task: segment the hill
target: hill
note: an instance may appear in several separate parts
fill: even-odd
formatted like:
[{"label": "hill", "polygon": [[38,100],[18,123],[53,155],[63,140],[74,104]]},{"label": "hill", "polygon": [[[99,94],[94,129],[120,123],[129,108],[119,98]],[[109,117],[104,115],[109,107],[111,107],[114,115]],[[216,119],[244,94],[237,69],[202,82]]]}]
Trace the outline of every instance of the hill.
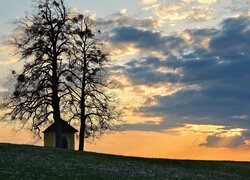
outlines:
[{"label": "hill", "polygon": [[120,179],[197,179],[250,179],[250,163],[246,162],[201,161],[181,160],[155,159],[130,157],[101,154],[89,152],[83,152],[71,151],[24,145],[0,144],[0,179]]}]

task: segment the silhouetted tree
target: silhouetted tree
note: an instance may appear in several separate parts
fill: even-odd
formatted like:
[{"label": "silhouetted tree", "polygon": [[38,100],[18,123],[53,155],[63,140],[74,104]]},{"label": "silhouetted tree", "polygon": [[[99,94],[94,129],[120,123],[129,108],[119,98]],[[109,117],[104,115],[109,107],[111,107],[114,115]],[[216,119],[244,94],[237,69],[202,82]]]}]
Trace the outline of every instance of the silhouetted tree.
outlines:
[{"label": "silhouetted tree", "polygon": [[[74,52],[69,65],[72,69],[73,73],[68,74],[67,80],[71,83],[75,92],[71,92],[72,102],[75,106],[69,105],[72,107],[71,112],[74,112],[72,118],[75,119],[80,119],[79,151],[84,151],[84,146],[85,138],[95,137],[109,130],[112,130],[115,126],[116,120],[118,120],[120,114],[117,107],[117,102],[113,95],[109,94],[107,90],[113,88],[114,84],[112,81],[108,80],[106,71],[109,60],[108,55],[104,50],[104,46],[101,41],[97,38],[93,32],[93,21],[87,16],[79,14],[72,20],[75,22],[74,27],[74,32],[72,35],[74,41],[73,52]],[[99,30],[96,34],[100,33]]]},{"label": "silhouetted tree", "polygon": [[18,29],[19,34],[13,39],[11,41],[17,48],[19,54],[24,63],[23,69],[21,73],[17,73],[13,71],[13,73],[17,80],[14,92],[7,107],[10,111],[4,117],[11,117],[12,120],[19,120],[25,124],[31,120],[32,131],[40,132],[40,126],[53,119],[56,123],[58,128],[56,132],[56,147],[61,147],[61,123],[60,100],[67,91],[64,80],[65,79],[64,74],[66,66],[63,59],[70,54],[70,43],[68,34],[71,30],[71,26],[70,11],[65,6],[63,0],[39,0],[41,1],[37,1],[37,12],[31,16],[18,20],[19,25]]},{"label": "silhouetted tree", "polygon": [[114,97],[107,93],[107,89],[113,88],[112,82],[108,81],[106,70],[109,59],[103,48],[101,41],[97,39],[92,30],[93,23],[90,18],[69,11],[65,6],[63,0],[37,0],[37,11],[33,16],[24,18],[19,20],[19,34],[10,42],[16,46],[19,54],[24,63],[23,70],[19,73],[12,71],[17,81],[11,98],[7,106],[8,111],[4,117],[14,120],[20,120],[24,125],[29,122],[34,132],[39,133],[41,127],[48,122],[54,121],[56,124],[56,147],[61,147],[61,137],[62,133],[61,122],[61,117],[66,118],[67,121],[75,120],[80,123],[80,127],[79,150],[84,150],[84,144],[85,138],[95,137],[113,128],[119,116]]}]

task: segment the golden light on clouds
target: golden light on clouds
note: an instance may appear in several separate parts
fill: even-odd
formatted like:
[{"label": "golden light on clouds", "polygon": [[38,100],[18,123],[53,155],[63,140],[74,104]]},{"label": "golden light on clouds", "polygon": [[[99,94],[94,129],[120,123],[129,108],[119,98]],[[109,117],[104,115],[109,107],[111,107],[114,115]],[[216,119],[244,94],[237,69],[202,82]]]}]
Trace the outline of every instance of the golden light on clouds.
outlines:
[{"label": "golden light on clouds", "polygon": [[202,38],[201,45],[201,46],[206,48],[207,47],[209,46],[210,40],[209,38],[204,38],[203,40]]},{"label": "golden light on clouds", "polygon": [[190,124],[186,124],[185,127],[186,128],[189,130],[194,132],[195,133],[200,134],[215,135],[221,137],[226,137],[239,136],[243,135],[241,134],[246,131],[246,129],[240,128],[230,128],[230,129],[224,126],[212,125],[204,125]]},{"label": "golden light on clouds", "polygon": [[192,2],[197,2],[203,4],[210,4],[215,3],[218,1],[216,0],[183,0],[181,1],[189,3]]},{"label": "golden light on clouds", "polygon": [[185,31],[183,32],[181,32],[181,36],[187,41],[188,41],[192,40],[192,36],[190,35],[191,34]]},{"label": "golden light on clouds", "polygon": [[162,118],[156,117],[145,117],[143,113],[136,112],[134,111],[143,105],[143,104],[147,103],[146,101],[151,98],[150,104],[154,106],[157,102],[154,100],[154,96],[161,95],[163,96],[172,94],[177,91],[178,91],[183,88],[183,85],[179,84],[165,83],[158,83],[151,85],[134,85],[131,81],[127,76],[111,76],[111,78],[119,83],[118,88],[114,90],[115,94],[120,98],[120,104],[123,108],[124,112],[124,120],[128,123],[142,123],[149,120],[151,121],[160,122]]},{"label": "golden light on clouds", "polygon": [[127,11],[126,9],[121,9],[120,12],[121,15],[125,15]]},{"label": "golden light on clouds", "polygon": [[[145,22],[150,21],[151,22],[151,26],[156,29],[160,28],[164,26],[165,22],[160,19],[154,19],[152,18],[154,17],[150,16],[145,18],[140,22],[144,21]],[[147,30],[147,28],[144,28],[144,30]]]},{"label": "golden light on clouds", "polygon": [[177,3],[173,4],[169,4],[161,6],[159,6],[158,10],[162,13],[167,12],[165,13],[169,12],[176,11],[184,8],[188,6],[187,5],[186,3]]},{"label": "golden light on clouds", "polygon": [[190,124],[186,124],[185,126],[187,129],[192,131],[196,133],[202,134],[206,133],[207,134],[213,134],[219,132],[220,132],[221,129],[225,127],[224,126],[210,125],[202,125]]},{"label": "golden light on clouds", "polygon": [[123,62],[124,64],[124,61],[122,61],[124,58],[134,56],[140,52],[140,49],[135,46],[134,44],[130,43],[129,43],[125,45],[118,45],[114,46],[108,45],[110,46],[109,49],[113,48],[112,49],[111,55],[112,59],[114,59],[115,62]]},{"label": "golden light on clouds", "polygon": [[158,0],[141,0],[141,4],[146,5],[150,5],[158,2]]},{"label": "golden light on clouds", "polygon": [[172,21],[186,20],[199,21],[204,21],[209,20],[213,18],[213,10],[211,9],[207,6],[204,4],[210,3],[208,2],[212,3],[212,1],[200,1],[201,4],[196,6],[190,5],[190,1],[181,1],[183,2],[174,3],[160,4],[156,4],[150,7],[151,8],[147,7],[143,9],[145,10],[149,10],[151,9],[153,13],[158,19]]},{"label": "golden light on clouds", "polygon": [[176,67],[175,69],[167,67],[160,67],[156,69],[156,71],[164,74],[164,73],[179,74],[180,74],[180,72]]},{"label": "golden light on clouds", "polygon": [[192,37],[192,36],[189,32],[185,31],[183,32],[178,33],[179,36],[183,38],[188,45],[190,45],[190,47],[195,45],[195,44],[200,47],[207,48],[208,48],[211,40],[210,37],[207,37],[205,36],[201,38],[196,39]]},{"label": "golden light on clouds", "polygon": [[212,11],[207,8],[201,7],[196,7],[192,8],[192,10],[181,11],[177,11],[173,10],[177,8],[183,8],[180,6],[173,5],[173,9],[171,9],[171,6],[166,8],[163,7],[158,10],[155,13],[159,18],[172,21],[183,20],[188,19],[192,20],[197,21],[209,20],[212,19]]},{"label": "golden light on clouds", "polygon": [[213,12],[214,11],[210,9],[206,6],[195,6],[197,7],[193,7],[192,9],[193,10],[189,12],[189,15],[190,13],[189,18],[196,21],[202,21],[200,20],[204,21],[212,19]]}]

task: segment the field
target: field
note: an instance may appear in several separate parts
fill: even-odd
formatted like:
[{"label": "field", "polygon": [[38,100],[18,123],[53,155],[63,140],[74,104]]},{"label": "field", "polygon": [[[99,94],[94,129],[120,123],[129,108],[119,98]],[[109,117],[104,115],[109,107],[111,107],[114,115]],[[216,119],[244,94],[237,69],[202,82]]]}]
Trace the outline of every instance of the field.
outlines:
[{"label": "field", "polygon": [[120,179],[176,179],[228,179],[250,179],[250,163],[246,162],[234,162],[212,161],[202,161],[180,160],[158,159],[140,158],[119,156],[86,152],[71,151],[33,146],[23,145],[0,144],[0,179],[81,179]]}]

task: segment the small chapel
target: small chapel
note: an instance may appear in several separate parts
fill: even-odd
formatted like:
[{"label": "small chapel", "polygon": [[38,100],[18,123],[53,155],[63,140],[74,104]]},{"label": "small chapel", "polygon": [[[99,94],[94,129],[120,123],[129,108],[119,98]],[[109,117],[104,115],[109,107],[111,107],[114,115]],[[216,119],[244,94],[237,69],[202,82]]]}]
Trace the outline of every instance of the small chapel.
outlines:
[{"label": "small chapel", "polygon": [[[70,150],[74,150],[75,148],[75,133],[78,132],[75,128],[68,124],[66,121],[62,120],[61,123],[62,129],[62,133],[61,142],[62,148]],[[55,135],[56,129],[56,123],[52,123],[48,128],[43,131],[44,135],[44,146],[47,147],[56,147],[56,133]]]}]

